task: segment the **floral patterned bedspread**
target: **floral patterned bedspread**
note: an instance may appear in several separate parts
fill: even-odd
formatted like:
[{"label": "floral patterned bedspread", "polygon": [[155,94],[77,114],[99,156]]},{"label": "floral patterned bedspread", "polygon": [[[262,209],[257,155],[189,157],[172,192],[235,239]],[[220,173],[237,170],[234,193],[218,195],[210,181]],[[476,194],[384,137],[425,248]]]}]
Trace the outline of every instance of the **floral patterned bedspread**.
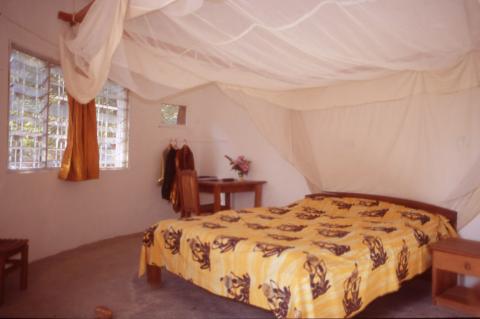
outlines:
[{"label": "floral patterned bedspread", "polygon": [[398,289],[401,283],[426,270],[431,264],[431,257],[427,245],[439,239],[457,235],[445,217],[389,203],[355,198],[318,197],[303,199],[288,206],[279,208],[257,208],[222,211],[210,216],[194,217],[181,220],[164,220],[152,226],[145,232],[141,253],[139,275],[145,274],[147,264],[166,267],[170,271],[216,294],[273,311],[276,318],[297,317],[351,317],[360,311],[375,298]]}]

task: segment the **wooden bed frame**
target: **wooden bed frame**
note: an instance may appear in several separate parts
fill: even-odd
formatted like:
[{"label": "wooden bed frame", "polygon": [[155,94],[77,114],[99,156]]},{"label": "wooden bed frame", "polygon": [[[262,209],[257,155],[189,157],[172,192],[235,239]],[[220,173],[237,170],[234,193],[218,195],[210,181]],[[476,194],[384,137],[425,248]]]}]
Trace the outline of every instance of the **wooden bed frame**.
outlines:
[{"label": "wooden bed frame", "polygon": [[[457,212],[449,209],[418,201],[387,196],[371,194],[340,192],[330,192],[326,191],[307,195],[305,197],[309,198],[321,196],[324,197],[349,197],[366,199],[377,200],[405,206],[416,209],[421,209],[432,213],[441,215],[447,218],[452,226],[456,229],[457,223]],[[160,267],[147,264],[147,281],[152,285],[159,285],[161,282],[161,269]]]},{"label": "wooden bed frame", "polygon": [[397,204],[409,207],[411,208],[424,210],[431,213],[441,215],[447,218],[454,229],[456,229],[457,223],[457,213],[456,211],[426,203],[413,200],[386,196],[382,195],[368,194],[357,193],[339,192],[330,192],[326,191],[324,192],[306,195],[306,197],[314,197],[318,196],[329,197],[349,197],[376,200]]}]

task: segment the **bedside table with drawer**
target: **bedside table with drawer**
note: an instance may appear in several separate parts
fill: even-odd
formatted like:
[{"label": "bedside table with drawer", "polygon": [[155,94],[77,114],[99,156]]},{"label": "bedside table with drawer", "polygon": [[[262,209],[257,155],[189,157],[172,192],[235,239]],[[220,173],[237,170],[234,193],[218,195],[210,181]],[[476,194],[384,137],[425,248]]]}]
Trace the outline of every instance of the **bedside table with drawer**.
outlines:
[{"label": "bedside table with drawer", "polygon": [[467,275],[480,277],[480,242],[456,238],[448,238],[450,239],[441,240],[431,245],[433,259],[432,272],[432,296],[434,304],[450,307],[457,310],[480,316],[480,295],[471,288],[456,284],[458,275]]}]

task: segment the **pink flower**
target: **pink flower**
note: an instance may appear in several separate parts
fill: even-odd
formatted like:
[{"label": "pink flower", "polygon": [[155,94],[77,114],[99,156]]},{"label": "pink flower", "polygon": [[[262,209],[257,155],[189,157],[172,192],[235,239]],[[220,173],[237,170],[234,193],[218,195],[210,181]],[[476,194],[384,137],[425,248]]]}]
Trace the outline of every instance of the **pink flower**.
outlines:
[{"label": "pink flower", "polygon": [[226,155],[224,156],[230,161],[231,169],[237,171],[241,176],[246,175],[248,174],[250,166],[251,161],[248,160],[242,155],[239,156],[234,160],[230,157]]}]

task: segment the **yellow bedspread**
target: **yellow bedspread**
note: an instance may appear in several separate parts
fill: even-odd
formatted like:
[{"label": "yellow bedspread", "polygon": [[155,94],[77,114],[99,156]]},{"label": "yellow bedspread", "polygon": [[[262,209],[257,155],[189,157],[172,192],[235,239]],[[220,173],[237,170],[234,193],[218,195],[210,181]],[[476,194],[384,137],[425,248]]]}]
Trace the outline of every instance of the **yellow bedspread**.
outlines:
[{"label": "yellow bedspread", "polygon": [[282,208],[253,208],[246,210],[230,210],[203,217],[195,217],[182,220],[164,220],[151,227],[145,232],[140,261],[140,275],[144,274],[147,264],[166,267],[170,271],[214,293],[272,311],[277,318],[294,317],[349,317],[356,314],[375,298],[398,289],[401,282],[425,271],[432,264],[427,245],[444,237],[457,236],[445,217],[389,203],[355,198],[342,198],[318,197],[304,199]]}]

